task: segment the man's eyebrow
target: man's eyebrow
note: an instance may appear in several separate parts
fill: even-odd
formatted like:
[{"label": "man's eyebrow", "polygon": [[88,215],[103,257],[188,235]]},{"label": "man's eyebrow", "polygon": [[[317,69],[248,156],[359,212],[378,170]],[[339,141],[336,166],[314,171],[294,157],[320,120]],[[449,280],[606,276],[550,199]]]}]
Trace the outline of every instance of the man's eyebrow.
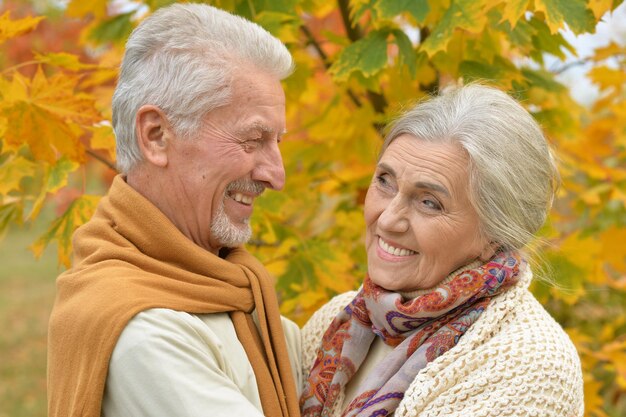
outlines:
[{"label": "man's eyebrow", "polygon": [[[242,128],[238,132],[238,134],[246,134],[254,132],[259,132],[273,134],[276,132],[276,130],[261,122],[255,122],[251,124]],[[287,132],[286,129],[278,133],[278,137],[283,135]]]},{"label": "man's eyebrow", "polygon": [[[450,198],[450,192],[443,186],[439,184],[431,182],[425,181],[418,181],[413,184],[416,188],[427,189],[440,192]],[[391,174],[392,176],[396,177],[396,173],[394,169],[388,165],[384,163],[379,163],[378,166],[381,169]]]}]

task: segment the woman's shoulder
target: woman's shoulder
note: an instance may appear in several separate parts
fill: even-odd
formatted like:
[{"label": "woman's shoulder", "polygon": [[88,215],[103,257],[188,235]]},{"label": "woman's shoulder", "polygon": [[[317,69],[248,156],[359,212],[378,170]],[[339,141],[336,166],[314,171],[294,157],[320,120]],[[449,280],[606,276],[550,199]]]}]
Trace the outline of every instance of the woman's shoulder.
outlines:
[{"label": "woman's shoulder", "polygon": [[347,306],[357,293],[356,291],[351,291],[337,295],[334,297],[313,314],[303,327],[301,332],[302,342],[303,359],[302,363],[305,368],[312,364],[318,346],[324,333],[334,318],[338,315],[341,310]]},{"label": "woman's shoulder", "polygon": [[357,293],[356,291],[349,291],[335,296],[314,313],[304,326],[302,329],[303,334],[315,334],[321,331],[323,333],[338,313],[350,303]]},{"label": "woman's shoulder", "polygon": [[402,416],[411,414],[410,410],[426,411],[443,407],[450,407],[450,416],[473,415],[473,411],[480,411],[480,415],[497,416],[516,410],[536,409],[544,416],[582,416],[582,375],[579,357],[573,344],[564,330],[550,315],[522,283],[503,294],[494,298],[478,320],[459,341],[457,345],[428,365],[416,378],[408,389],[402,405],[396,415]]}]

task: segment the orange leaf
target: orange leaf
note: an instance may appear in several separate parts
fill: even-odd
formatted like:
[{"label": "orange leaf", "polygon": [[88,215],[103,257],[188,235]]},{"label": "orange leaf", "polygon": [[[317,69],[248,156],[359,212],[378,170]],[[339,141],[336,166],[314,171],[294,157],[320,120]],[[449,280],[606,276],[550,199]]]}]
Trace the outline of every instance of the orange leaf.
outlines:
[{"label": "orange leaf", "polygon": [[10,10],[1,15],[0,18],[0,43],[2,43],[6,40],[23,34],[31,31],[35,29],[40,21],[46,18],[42,16],[32,17],[28,17],[17,20],[10,20]]},{"label": "orange leaf", "polygon": [[39,68],[32,81],[15,72],[11,83],[4,81],[3,102],[0,102],[0,114],[6,118],[8,123],[5,135],[6,144],[16,149],[24,144],[28,144],[35,158],[53,163],[63,155],[67,155],[70,159],[80,162],[85,161],[84,148],[79,139],[83,132],[83,127],[90,126],[99,121],[101,117],[95,109],[93,99],[83,93],[75,93],[75,87],[79,77],[69,75],[57,74],[48,79]]}]

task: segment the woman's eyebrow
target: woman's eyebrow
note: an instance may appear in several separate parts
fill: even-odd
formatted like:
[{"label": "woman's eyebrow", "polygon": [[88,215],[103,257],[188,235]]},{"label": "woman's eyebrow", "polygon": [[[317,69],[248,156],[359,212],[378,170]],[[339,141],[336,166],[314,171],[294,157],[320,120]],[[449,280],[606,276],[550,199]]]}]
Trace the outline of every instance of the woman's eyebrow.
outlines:
[{"label": "woman's eyebrow", "polygon": [[[440,192],[444,194],[445,196],[450,197],[451,195],[449,191],[443,186],[439,184],[426,181],[419,181],[414,183],[414,187],[421,189],[427,189]],[[378,168],[383,170],[395,177],[396,175],[395,171],[392,167],[387,164],[383,162],[378,164]]]},{"label": "woman's eyebrow", "polygon": [[413,184],[417,188],[424,189],[428,189],[440,192],[447,196],[448,197],[450,197],[450,194],[448,190],[443,186],[439,184],[435,183],[427,182],[423,181],[419,181]]}]

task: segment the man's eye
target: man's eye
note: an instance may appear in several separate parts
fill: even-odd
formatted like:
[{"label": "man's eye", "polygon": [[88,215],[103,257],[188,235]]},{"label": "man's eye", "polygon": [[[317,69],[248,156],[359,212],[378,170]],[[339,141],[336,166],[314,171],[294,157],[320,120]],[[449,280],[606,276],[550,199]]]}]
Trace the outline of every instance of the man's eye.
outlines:
[{"label": "man's eye", "polygon": [[255,139],[245,140],[242,144],[244,148],[244,150],[249,151],[253,150],[257,148],[261,145],[262,141],[262,139],[258,138],[260,139]]}]

